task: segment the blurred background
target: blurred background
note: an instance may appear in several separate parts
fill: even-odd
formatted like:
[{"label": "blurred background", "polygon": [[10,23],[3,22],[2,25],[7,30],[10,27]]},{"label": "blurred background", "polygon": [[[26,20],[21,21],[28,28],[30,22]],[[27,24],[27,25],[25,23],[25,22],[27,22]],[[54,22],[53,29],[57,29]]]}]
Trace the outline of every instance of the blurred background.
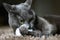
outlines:
[{"label": "blurred background", "polygon": [[[49,21],[49,22],[54,23],[58,26],[60,27],[60,0],[33,0],[32,7],[32,8],[36,13],[37,15],[43,17]],[[0,26],[3,26],[8,25],[8,14],[6,10],[4,8],[2,4],[3,3],[5,2],[11,4],[18,4],[23,2],[27,0],[0,0]]]}]

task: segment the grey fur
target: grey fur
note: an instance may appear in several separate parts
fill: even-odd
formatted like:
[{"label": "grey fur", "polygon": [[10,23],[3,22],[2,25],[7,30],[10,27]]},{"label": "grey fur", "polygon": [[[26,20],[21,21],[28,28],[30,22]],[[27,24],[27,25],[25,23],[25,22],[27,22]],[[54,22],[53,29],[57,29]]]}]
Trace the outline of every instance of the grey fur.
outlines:
[{"label": "grey fur", "polygon": [[[15,34],[16,29],[19,28],[20,28],[21,32],[23,31],[22,29],[24,29],[24,31],[27,29],[28,29],[27,32],[29,29],[30,26],[32,30],[33,28],[33,31],[36,30],[40,30],[43,36],[44,35],[49,35],[54,33],[56,29],[56,27],[48,22],[48,21],[41,17],[35,15],[35,13],[31,8],[32,0],[26,0],[26,2],[25,3],[21,3],[17,5],[12,5],[5,3],[3,3],[3,4],[5,8],[8,12],[9,23],[10,27],[12,27],[14,31]],[[25,24],[29,24],[28,25],[28,28],[24,26],[23,28],[21,26]],[[34,35],[37,36],[39,35]],[[38,31],[34,31],[36,32]],[[21,21],[22,21],[22,22],[21,23]],[[24,28],[24,27],[25,27],[26,28]],[[34,33],[35,32],[33,32],[33,33]],[[26,26],[27,26],[27,25],[26,25]]]}]

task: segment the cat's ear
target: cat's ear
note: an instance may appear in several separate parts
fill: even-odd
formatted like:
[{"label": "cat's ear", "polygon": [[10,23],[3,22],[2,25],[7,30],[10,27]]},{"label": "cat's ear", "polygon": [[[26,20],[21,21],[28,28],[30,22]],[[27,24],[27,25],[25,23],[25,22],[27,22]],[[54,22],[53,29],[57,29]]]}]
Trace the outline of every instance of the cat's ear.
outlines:
[{"label": "cat's ear", "polygon": [[26,0],[24,4],[26,4],[26,5],[28,8],[29,10],[31,8],[32,0]]},{"label": "cat's ear", "polygon": [[26,4],[30,5],[32,4],[32,0],[26,0],[25,3],[28,3]]},{"label": "cat's ear", "polygon": [[3,3],[4,8],[8,11],[12,10],[11,9],[11,5],[6,3]]}]

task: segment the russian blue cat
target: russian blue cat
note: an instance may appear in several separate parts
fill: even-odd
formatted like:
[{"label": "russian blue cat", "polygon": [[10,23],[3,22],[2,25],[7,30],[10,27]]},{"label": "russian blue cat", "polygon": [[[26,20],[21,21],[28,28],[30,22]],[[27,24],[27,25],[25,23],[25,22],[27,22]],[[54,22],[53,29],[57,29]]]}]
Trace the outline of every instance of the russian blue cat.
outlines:
[{"label": "russian blue cat", "polygon": [[[51,24],[45,19],[36,15],[34,11],[34,10],[31,9],[32,1],[33,0],[27,0],[23,3],[21,3],[16,5],[6,4],[8,3],[3,3],[4,6],[8,13],[8,21],[9,19],[8,23],[9,21],[9,26],[13,28],[14,34],[18,35],[19,37],[19,35],[22,36],[20,35],[30,34],[34,36],[36,36],[47,35],[45,36],[53,34],[55,32],[56,28],[55,26]],[[38,31],[35,30],[41,30],[37,32],[39,32],[38,35],[36,35],[34,34]]]}]

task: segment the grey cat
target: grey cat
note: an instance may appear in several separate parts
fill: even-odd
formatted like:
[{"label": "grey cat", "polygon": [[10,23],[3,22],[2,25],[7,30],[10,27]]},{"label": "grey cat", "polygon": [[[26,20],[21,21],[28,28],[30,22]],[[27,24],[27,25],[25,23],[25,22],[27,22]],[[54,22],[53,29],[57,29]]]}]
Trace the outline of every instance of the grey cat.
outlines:
[{"label": "grey cat", "polygon": [[[22,36],[23,34],[27,34],[27,32],[29,33],[34,31],[34,32],[38,32],[34,30],[40,30],[41,33],[41,35],[50,35],[53,34],[56,31],[56,27],[48,22],[48,21],[41,17],[40,17],[35,14],[35,12],[31,9],[32,0],[27,0],[24,3],[21,3],[17,5],[11,5],[6,3],[3,3],[4,6],[8,13],[8,18],[9,18],[9,25],[10,25],[10,27],[12,27],[13,28],[14,34],[16,34],[16,32],[18,33],[16,30],[18,30],[19,29],[20,32],[22,32],[20,33]],[[32,31],[29,31],[30,29],[32,29]],[[35,36],[39,36],[34,34]],[[25,29],[23,30],[23,29]],[[28,31],[26,32],[26,31]],[[18,29],[17,29],[18,28]],[[24,31],[25,31],[25,32]],[[26,33],[25,32],[26,32]],[[32,34],[33,34],[33,33]]]}]

